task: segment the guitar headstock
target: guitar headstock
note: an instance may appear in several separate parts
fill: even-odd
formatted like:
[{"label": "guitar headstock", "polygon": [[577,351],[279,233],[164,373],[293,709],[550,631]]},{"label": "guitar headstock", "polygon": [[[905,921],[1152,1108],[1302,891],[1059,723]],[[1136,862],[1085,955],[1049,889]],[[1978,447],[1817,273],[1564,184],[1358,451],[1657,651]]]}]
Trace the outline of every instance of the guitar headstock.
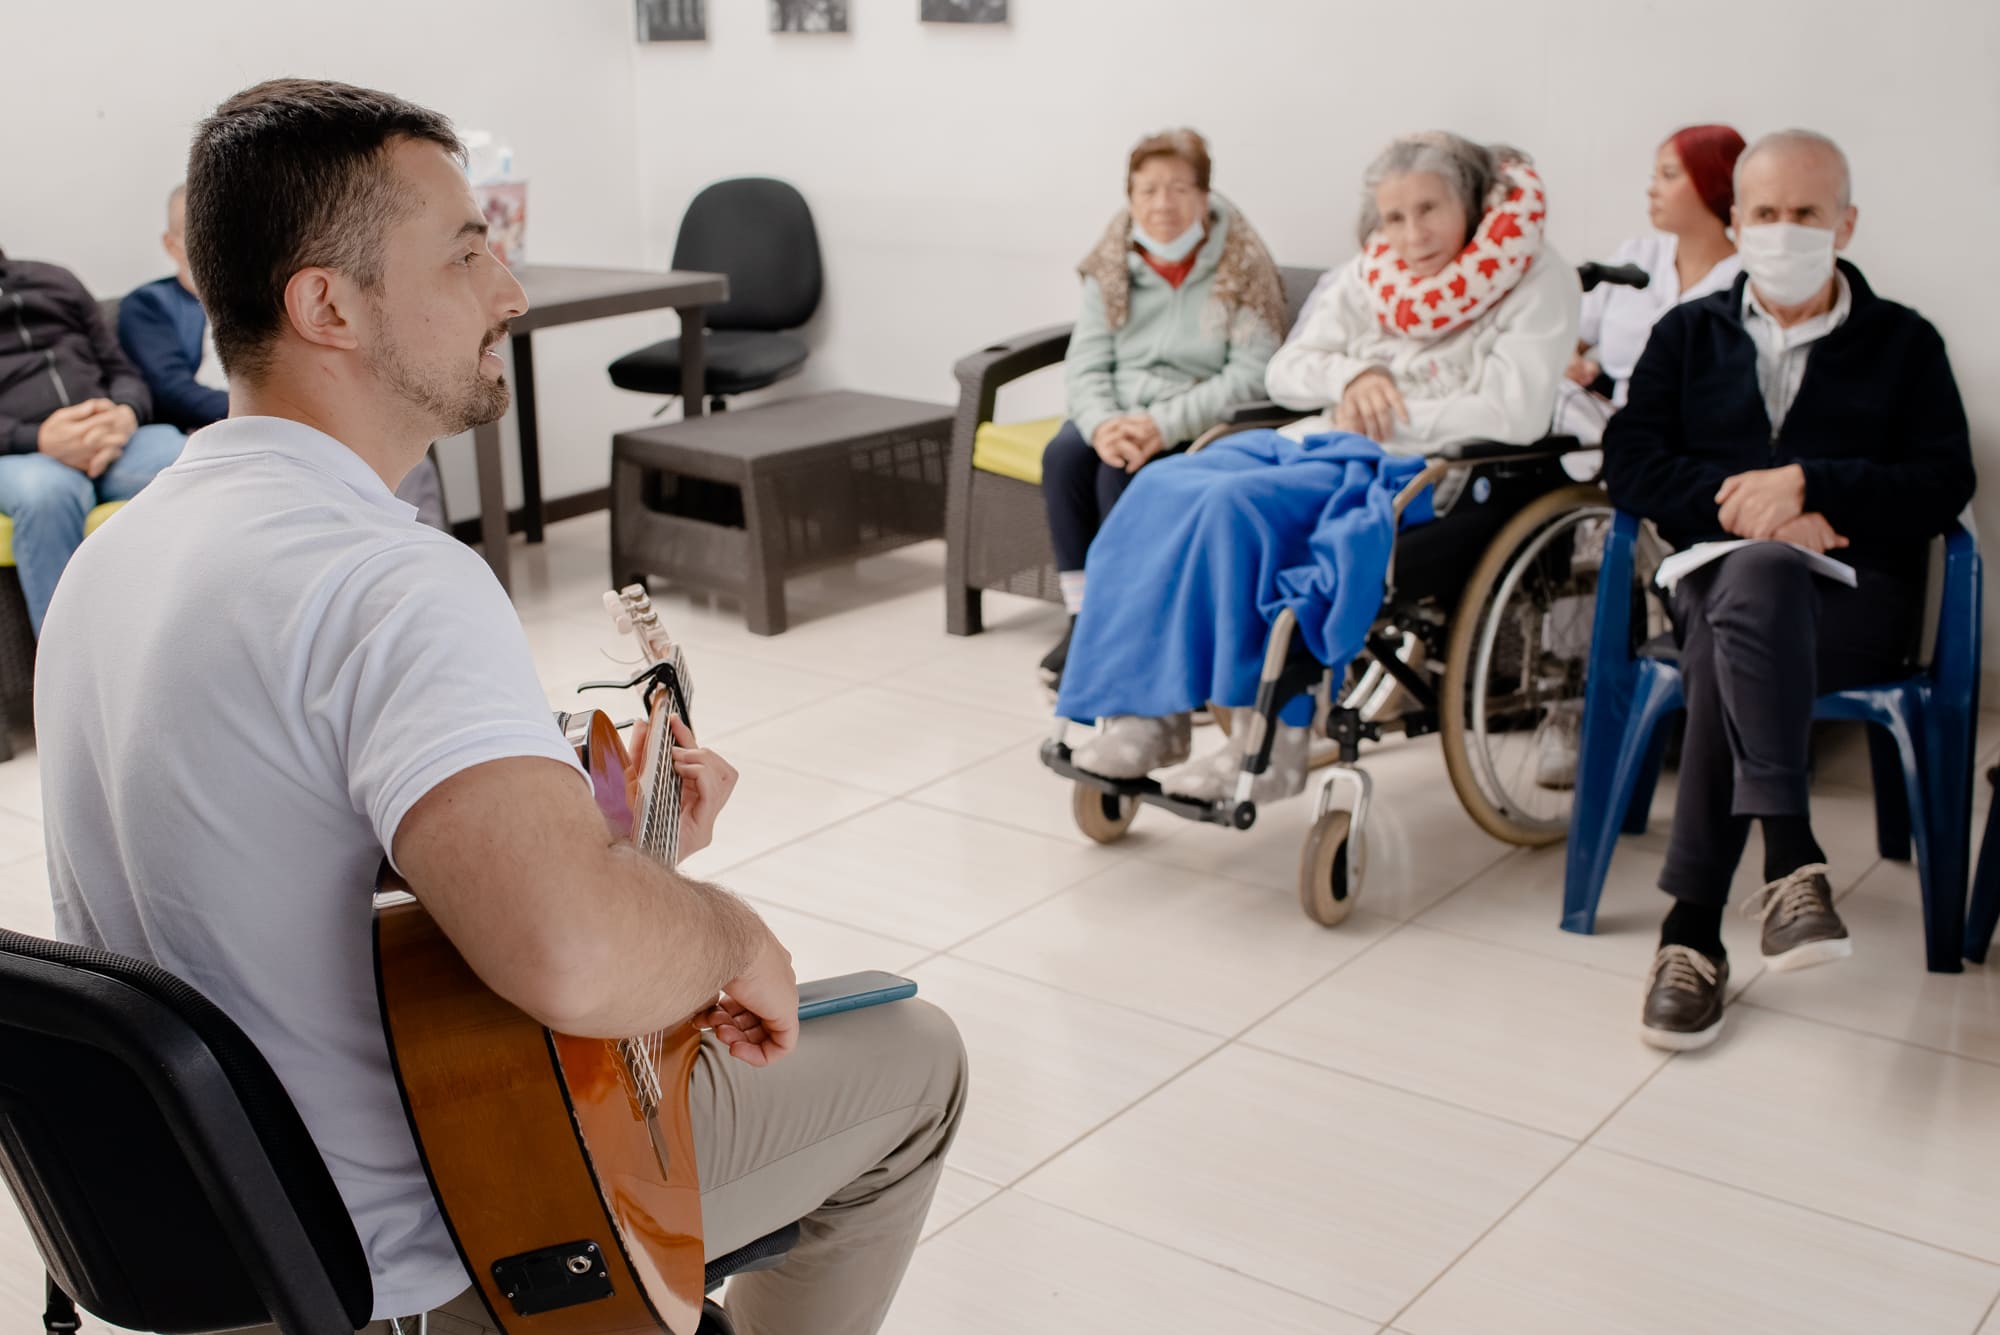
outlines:
[{"label": "guitar headstock", "polygon": [[644,585],[634,584],[616,592],[607,591],[603,596],[603,602],[620,634],[632,634],[637,640],[648,664],[670,661],[674,652],[674,646],[661,625]]}]

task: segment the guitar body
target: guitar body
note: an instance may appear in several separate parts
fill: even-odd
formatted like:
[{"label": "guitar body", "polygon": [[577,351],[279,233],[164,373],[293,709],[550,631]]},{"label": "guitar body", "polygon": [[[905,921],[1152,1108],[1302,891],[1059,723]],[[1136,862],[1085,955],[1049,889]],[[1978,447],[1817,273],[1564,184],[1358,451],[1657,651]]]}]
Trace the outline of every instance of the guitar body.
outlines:
[{"label": "guitar body", "polygon": [[[704,1264],[699,1185],[685,1090],[701,1041],[693,1022],[627,1041],[583,1038],[552,1032],[484,986],[426,911],[385,865],[376,903],[375,944],[379,999],[395,1073],[430,1182],[461,1257],[497,1325],[512,1335],[609,1335],[658,1331],[694,1335],[702,1319]],[[637,836],[646,802],[640,772],[608,717],[594,711],[562,720],[610,830],[619,837]],[[659,807],[677,829],[678,788]],[[650,714],[660,730],[674,705],[664,702]],[[672,863],[672,843],[650,851]]]},{"label": "guitar body", "polygon": [[[483,986],[422,907],[412,899],[377,909],[376,944],[381,1003],[405,1106],[453,1240],[496,1322],[507,1332],[596,1335],[662,1330],[693,1335],[701,1317],[703,1260],[699,1190],[684,1092],[701,1036],[690,1024],[660,1073],[663,1086],[681,1093],[659,1110],[670,1126],[664,1174],[651,1127],[628,1091],[615,1042],[554,1034]],[[494,1263],[555,1249],[543,1264],[521,1263],[544,1300],[578,1300],[522,1315]],[[569,1271],[574,1255],[593,1262],[586,1276]]]}]

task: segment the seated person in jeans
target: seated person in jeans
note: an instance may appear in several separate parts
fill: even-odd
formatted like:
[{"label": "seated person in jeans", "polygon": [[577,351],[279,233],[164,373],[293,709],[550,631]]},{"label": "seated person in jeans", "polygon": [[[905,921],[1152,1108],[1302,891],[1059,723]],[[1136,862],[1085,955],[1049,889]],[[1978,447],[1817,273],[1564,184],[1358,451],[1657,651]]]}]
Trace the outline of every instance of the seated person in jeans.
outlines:
[{"label": "seated person in jeans", "polygon": [[[1082,602],[1086,550],[1113,506],[1140,467],[1193,441],[1233,404],[1264,397],[1264,368],[1284,334],[1284,298],[1276,267],[1255,231],[1222,197],[1210,193],[1211,162],[1202,136],[1185,128],[1149,137],[1133,148],[1128,165],[1128,208],[1120,211],[1081,266],[1083,301],[1065,359],[1069,419],[1044,451],[1043,484],[1062,591],[1072,626]],[[1045,684],[1057,684],[1069,642],[1068,632],[1040,665]]]},{"label": "seated person in jeans", "polygon": [[[1234,781],[1248,727],[1235,728],[1224,747],[1189,763],[1189,711],[1205,701],[1233,707],[1252,703],[1264,638],[1277,611],[1264,575],[1317,557],[1312,531],[1325,517],[1332,456],[1404,457],[1403,462],[1451,443],[1482,440],[1530,445],[1548,432],[1559,377],[1575,345],[1580,286],[1572,268],[1543,239],[1547,205],[1539,177],[1523,155],[1442,132],[1394,140],[1363,176],[1362,254],[1329,272],[1265,373],[1269,392],[1281,404],[1318,413],[1278,432],[1242,433],[1143,473],[1090,552],[1093,592],[1085,604],[1057,712],[1070,719],[1100,719],[1104,730],[1074,752],[1078,767],[1109,778],[1136,778],[1167,765],[1161,787],[1180,795],[1214,801]],[[1550,485],[1525,467],[1466,488],[1457,474],[1427,506],[1438,515],[1398,548],[1398,585],[1417,595],[1450,596],[1504,520]],[[1312,701],[1286,703],[1269,767],[1252,792],[1258,802],[1290,795],[1304,786]],[[1192,538],[1178,569],[1143,561],[1160,536],[1125,517],[1163,491],[1178,491]],[[1125,609],[1149,609],[1166,630],[1142,635],[1120,622]],[[1405,580],[1423,570],[1450,572],[1442,587],[1418,589]],[[1226,624],[1198,625],[1187,613],[1192,607],[1214,610]],[[1321,571],[1324,583],[1359,587],[1341,571]]]},{"label": "seated person in jeans", "polygon": [[[1941,338],[1916,312],[1875,295],[1853,264],[1835,260],[1856,226],[1846,157],[1828,138],[1802,130],[1771,134],[1744,153],[1736,166],[1734,224],[1745,275],[1727,291],[1670,310],[1656,326],[1605,440],[1608,483],[1616,505],[1654,520],[1675,547],[1731,538],[1777,539],[1737,550],[1686,575],[1671,595],[1687,708],[1677,803],[1661,888],[1674,898],[1649,980],[1641,1034],[1656,1048],[1701,1048],[1719,1034],[1728,977],[1720,919],[1753,818],[1763,827],[1765,887],[1745,907],[1762,918],[1761,956],[1771,968],[1785,971],[1849,955],[1852,951],[1808,817],[1808,728],[1817,695],[1902,676],[1919,633],[1929,541],[1947,530],[1975,490],[1967,422]],[[1830,555],[1855,568],[1855,588],[1816,575],[1785,542]]]},{"label": "seated person in jeans", "polygon": [[87,513],[98,503],[131,498],[179,455],[184,438],[172,425],[148,425],[152,404],[146,385],[122,355],[93,298],[71,272],[53,264],[14,260],[0,253],[0,300],[12,318],[0,322],[0,493],[0,510],[13,520],[12,550],[33,630],[37,637],[59,576],[82,541]]},{"label": "seated person in jeans", "polygon": [[[185,185],[176,185],[169,195],[163,247],[174,264],[175,274],[135,288],[120,304],[117,333],[124,352],[143,377],[151,393],[157,419],[190,433],[228,416],[227,381],[188,264],[185,237]],[[418,508],[418,518],[435,528],[446,528],[441,482],[435,465],[427,456],[397,488],[396,496]]]}]

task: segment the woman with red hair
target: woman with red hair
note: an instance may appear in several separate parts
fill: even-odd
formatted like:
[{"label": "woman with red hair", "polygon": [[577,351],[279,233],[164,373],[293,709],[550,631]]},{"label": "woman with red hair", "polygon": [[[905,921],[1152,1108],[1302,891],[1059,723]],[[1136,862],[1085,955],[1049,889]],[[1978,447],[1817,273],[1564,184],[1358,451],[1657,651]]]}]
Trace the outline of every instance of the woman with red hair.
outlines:
[{"label": "woman with red hair", "polygon": [[1624,402],[1626,386],[1656,320],[1674,306],[1729,287],[1741,269],[1728,231],[1735,164],[1746,144],[1740,134],[1728,125],[1708,124],[1680,129],[1659,147],[1647,196],[1654,235],[1625,242],[1615,253],[1613,263],[1638,265],[1652,279],[1644,290],[1603,283],[1583,298],[1578,348],[1558,397],[1556,430],[1593,444],[1600,440],[1608,417]]}]

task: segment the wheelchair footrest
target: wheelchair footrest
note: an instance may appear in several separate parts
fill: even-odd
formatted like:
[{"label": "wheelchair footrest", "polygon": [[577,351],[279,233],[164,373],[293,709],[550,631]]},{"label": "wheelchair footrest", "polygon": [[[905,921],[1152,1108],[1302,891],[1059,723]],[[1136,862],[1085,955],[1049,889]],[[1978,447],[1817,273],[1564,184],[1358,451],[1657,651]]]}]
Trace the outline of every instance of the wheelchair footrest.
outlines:
[{"label": "wheelchair footrest", "polygon": [[1183,818],[1238,829],[1250,829],[1256,818],[1255,803],[1247,801],[1239,803],[1231,799],[1210,802],[1165,793],[1154,778],[1112,779],[1082,771],[1073,764],[1068,744],[1049,740],[1042,745],[1040,756],[1043,764],[1059,776],[1103,792],[1161,808]]}]

